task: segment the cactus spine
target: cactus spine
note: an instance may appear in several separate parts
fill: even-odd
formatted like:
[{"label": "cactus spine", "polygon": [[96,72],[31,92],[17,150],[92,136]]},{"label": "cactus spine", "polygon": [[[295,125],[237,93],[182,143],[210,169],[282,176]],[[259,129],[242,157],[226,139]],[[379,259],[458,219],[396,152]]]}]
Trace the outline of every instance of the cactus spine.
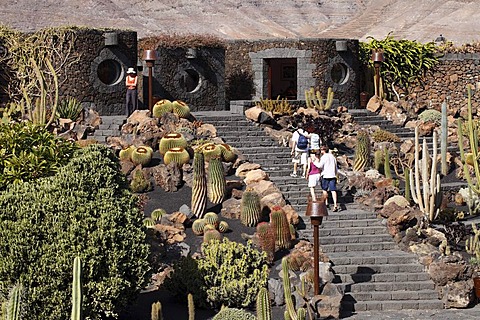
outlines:
[{"label": "cactus spine", "polygon": [[[418,128],[417,126],[415,129],[415,166],[414,170],[410,171],[410,185],[413,201],[418,204],[420,209],[429,221],[433,221],[438,213],[441,200],[440,176],[437,172],[437,135],[435,130],[433,134],[433,156],[431,159],[428,150],[425,137],[423,140],[422,153],[422,165],[420,169],[419,145]],[[429,178],[428,165],[430,159],[432,163]],[[421,181],[424,186],[421,187]]]},{"label": "cactus spine", "polygon": [[217,204],[221,203],[224,199],[226,187],[226,182],[224,174],[223,164],[219,158],[212,158],[209,164],[207,184],[207,192],[208,198],[212,203]]},{"label": "cactus spine", "polygon": [[441,121],[441,146],[440,144],[441,150],[441,173],[443,176],[447,175],[448,171],[446,156],[447,152],[447,138],[448,134],[447,115],[447,104],[445,101],[442,103],[441,110],[442,114]]},{"label": "cactus spine", "polygon": [[193,162],[193,173],[192,190],[191,209],[193,214],[198,218],[202,218],[205,212],[207,201],[207,180],[205,172],[205,168],[204,155],[199,152],[195,152]]},{"label": "cactus spine", "polygon": [[270,217],[271,225],[275,233],[275,241],[276,247],[281,248],[289,249],[291,246],[291,236],[290,227],[286,216],[283,209],[274,207],[270,213]]},{"label": "cactus spine", "polygon": [[163,320],[162,309],[162,307],[161,302],[157,301],[158,302],[153,303],[151,307],[151,320]]},{"label": "cactus spine", "polygon": [[249,227],[253,227],[257,225],[260,220],[261,213],[261,209],[260,198],[257,192],[252,189],[248,189],[242,194],[241,205],[241,220],[242,224]]},{"label": "cactus spine", "polygon": [[361,171],[367,166],[370,154],[370,140],[367,131],[360,131],[357,135],[357,144],[355,150],[354,162],[353,169],[355,171]]},{"label": "cactus spine", "polygon": [[262,287],[257,294],[256,305],[257,320],[272,320],[272,313],[270,299],[268,290],[264,287]]},{"label": "cactus spine", "polygon": [[73,271],[72,294],[72,305],[71,320],[81,320],[82,318],[82,275],[81,260],[78,256],[74,258]]}]

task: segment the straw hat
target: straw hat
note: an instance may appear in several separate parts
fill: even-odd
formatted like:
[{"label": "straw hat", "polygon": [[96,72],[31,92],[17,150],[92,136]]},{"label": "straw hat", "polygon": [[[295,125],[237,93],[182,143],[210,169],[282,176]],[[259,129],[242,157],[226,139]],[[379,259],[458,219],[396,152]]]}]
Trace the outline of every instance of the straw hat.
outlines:
[{"label": "straw hat", "polygon": [[128,67],[127,74],[132,74],[136,73],[134,69],[135,68],[130,67],[129,69]]}]

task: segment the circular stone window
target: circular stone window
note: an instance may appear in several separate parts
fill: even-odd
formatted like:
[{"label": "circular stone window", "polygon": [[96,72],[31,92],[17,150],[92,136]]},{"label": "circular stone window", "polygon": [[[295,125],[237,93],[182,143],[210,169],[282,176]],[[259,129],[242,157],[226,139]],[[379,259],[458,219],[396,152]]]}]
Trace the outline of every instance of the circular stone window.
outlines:
[{"label": "circular stone window", "polygon": [[117,61],[112,59],[108,59],[99,63],[97,70],[97,75],[101,82],[107,85],[115,85],[121,80],[122,76],[122,69],[120,63]]},{"label": "circular stone window", "polygon": [[348,67],[343,63],[336,63],[332,66],[331,73],[331,78],[334,83],[341,85],[347,82],[349,74],[348,73]]},{"label": "circular stone window", "polygon": [[199,88],[200,84],[200,76],[199,74],[196,70],[192,69],[186,69],[184,70],[183,70],[179,80],[180,87],[184,90],[189,93],[196,91]]}]

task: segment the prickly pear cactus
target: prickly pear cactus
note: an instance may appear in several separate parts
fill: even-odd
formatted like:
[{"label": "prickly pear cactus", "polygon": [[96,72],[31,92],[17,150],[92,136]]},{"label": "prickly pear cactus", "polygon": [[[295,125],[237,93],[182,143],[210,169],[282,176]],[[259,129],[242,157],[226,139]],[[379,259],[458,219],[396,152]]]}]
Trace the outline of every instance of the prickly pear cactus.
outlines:
[{"label": "prickly pear cactus", "polygon": [[261,214],[261,209],[260,198],[257,192],[252,189],[246,189],[242,196],[240,210],[240,216],[242,224],[249,227],[253,227],[257,225],[260,220]]},{"label": "prickly pear cactus", "polygon": [[199,152],[195,152],[193,162],[193,173],[192,190],[191,209],[193,214],[198,218],[202,218],[205,213],[206,206],[207,202],[207,179],[205,169],[204,155]]},{"label": "prickly pear cactus", "polygon": [[208,198],[212,203],[217,204],[221,203],[224,199],[226,187],[226,183],[222,161],[218,158],[212,158],[209,164],[207,184],[207,192]]}]

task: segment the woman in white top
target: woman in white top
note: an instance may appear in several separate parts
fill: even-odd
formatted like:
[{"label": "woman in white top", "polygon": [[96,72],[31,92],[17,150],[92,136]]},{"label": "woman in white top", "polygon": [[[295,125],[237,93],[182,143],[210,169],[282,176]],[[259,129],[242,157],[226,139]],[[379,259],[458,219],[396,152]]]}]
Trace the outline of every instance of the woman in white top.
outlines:
[{"label": "woman in white top", "polygon": [[[321,146],[320,150],[322,155],[320,159],[319,168],[321,170],[323,194],[324,198],[328,200],[328,191],[330,191],[332,195],[332,199],[334,204],[333,211],[335,212],[339,210],[337,203],[336,181],[337,179],[337,162],[335,157],[329,150],[327,146]],[[328,201],[326,200],[326,204],[328,205]]]}]

